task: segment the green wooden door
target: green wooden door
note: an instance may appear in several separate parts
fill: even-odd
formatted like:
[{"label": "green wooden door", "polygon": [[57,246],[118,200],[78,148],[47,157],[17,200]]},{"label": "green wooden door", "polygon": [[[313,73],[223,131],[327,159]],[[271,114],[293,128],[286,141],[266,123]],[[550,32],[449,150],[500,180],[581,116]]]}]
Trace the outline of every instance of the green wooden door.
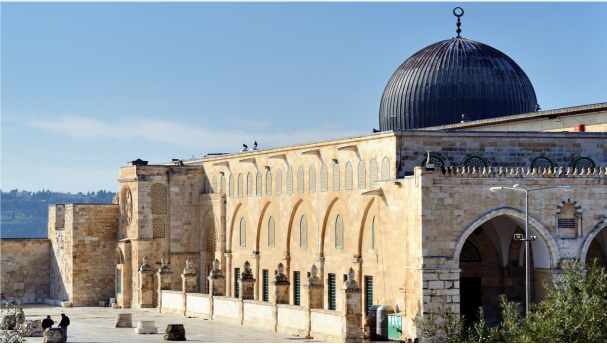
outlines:
[{"label": "green wooden door", "polygon": [[234,283],[235,289],[234,294],[236,298],[239,298],[240,284],[240,268],[235,268],[235,285]]},{"label": "green wooden door", "polygon": [[329,310],[336,310],[336,283],[335,274],[329,273],[328,275],[329,285],[328,292],[329,306]]}]

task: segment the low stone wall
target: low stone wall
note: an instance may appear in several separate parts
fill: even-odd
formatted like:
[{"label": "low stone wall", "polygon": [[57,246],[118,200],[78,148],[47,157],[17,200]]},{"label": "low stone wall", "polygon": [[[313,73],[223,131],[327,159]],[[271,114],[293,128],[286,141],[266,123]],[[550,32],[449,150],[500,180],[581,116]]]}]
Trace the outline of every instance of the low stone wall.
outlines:
[{"label": "low stone wall", "polygon": [[184,314],[183,303],[183,297],[181,291],[163,290],[162,292],[161,309],[162,313],[182,315]]},{"label": "low stone wall", "polygon": [[342,329],[344,320],[342,318],[340,312],[321,309],[314,309],[310,311],[310,320],[311,326],[310,335],[315,339],[326,342],[338,342],[343,341],[342,336]]},{"label": "low stone wall", "polygon": [[186,293],[186,301],[187,307],[186,312],[186,316],[201,317],[211,317],[212,313],[212,300],[211,296],[207,294],[195,293]]},{"label": "low stone wall", "polygon": [[1,269],[2,275],[0,288],[1,292],[1,298],[4,300],[18,300],[23,303],[36,303],[40,299],[49,298],[50,292],[49,288],[50,274],[49,264],[50,244],[50,239],[9,239],[0,240],[1,264]]},{"label": "low stone wall", "polygon": [[240,308],[241,304],[240,300],[235,298],[229,297],[213,297],[213,319],[223,320],[240,324]]},{"label": "low stone wall", "polygon": [[275,330],[275,318],[273,313],[274,307],[271,303],[262,301],[246,300],[243,303],[243,319],[242,324],[259,328],[271,330]]},{"label": "low stone wall", "polygon": [[300,306],[281,304],[277,306],[277,331],[288,333],[294,335],[304,336],[308,335],[308,311]]}]

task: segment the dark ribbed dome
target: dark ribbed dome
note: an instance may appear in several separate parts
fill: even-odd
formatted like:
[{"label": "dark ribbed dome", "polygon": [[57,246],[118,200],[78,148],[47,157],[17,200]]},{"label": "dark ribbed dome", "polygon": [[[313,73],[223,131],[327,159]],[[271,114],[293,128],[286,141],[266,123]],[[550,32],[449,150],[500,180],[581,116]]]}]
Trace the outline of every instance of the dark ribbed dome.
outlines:
[{"label": "dark ribbed dome", "polygon": [[510,58],[498,50],[479,42],[458,37],[433,44],[419,51],[406,60],[395,72],[390,79],[382,96],[379,115],[381,131],[400,129],[412,129],[458,123],[462,120],[463,113],[468,121],[507,116],[536,111],[537,100],[532,84],[522,69]]}]

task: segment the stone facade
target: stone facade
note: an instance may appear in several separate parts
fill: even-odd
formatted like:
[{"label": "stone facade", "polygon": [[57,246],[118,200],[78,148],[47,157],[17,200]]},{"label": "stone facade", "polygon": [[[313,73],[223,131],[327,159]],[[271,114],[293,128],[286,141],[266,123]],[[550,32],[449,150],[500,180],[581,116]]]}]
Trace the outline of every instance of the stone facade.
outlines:
[{"label": "stone facade", "polygon": [[0,290],[1,290],[1,300],[20,300],[26,303],[34,303],[41,299],[45,299],[49,297],[49,261],[50,241],[47,239],[3,239],[0,241],[1,263],[1,269],[2,274]]},{"label": "stone facade", "polygon": [[[118,229],[118,206],[111,204],[69,204],[65,205],[53,205],[49,207],[49,238],[51,242],[52,250],[50,256],[50,299],[71,301],[74,306],[87,306],[98,305],[100,301],[107,300],[116,294],[115,262],[116,236]],[[57,217],[63,215],[63,221]]]}]

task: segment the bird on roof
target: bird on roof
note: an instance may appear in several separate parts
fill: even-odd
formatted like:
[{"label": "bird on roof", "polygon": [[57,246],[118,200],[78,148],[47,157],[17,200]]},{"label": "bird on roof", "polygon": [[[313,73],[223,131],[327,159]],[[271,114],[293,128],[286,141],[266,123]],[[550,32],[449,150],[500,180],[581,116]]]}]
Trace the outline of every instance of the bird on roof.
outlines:
[{"label": "bird on roof", "polygon": [[243,150],[242,148],[241,152],[247,151],[248,150],[248,146],[247,145],[243,143]]},{"label": "bird on roof", "polygon": [[253,150],[257,150],[257,145],[258,147],[257,141],[254,141]]}]

